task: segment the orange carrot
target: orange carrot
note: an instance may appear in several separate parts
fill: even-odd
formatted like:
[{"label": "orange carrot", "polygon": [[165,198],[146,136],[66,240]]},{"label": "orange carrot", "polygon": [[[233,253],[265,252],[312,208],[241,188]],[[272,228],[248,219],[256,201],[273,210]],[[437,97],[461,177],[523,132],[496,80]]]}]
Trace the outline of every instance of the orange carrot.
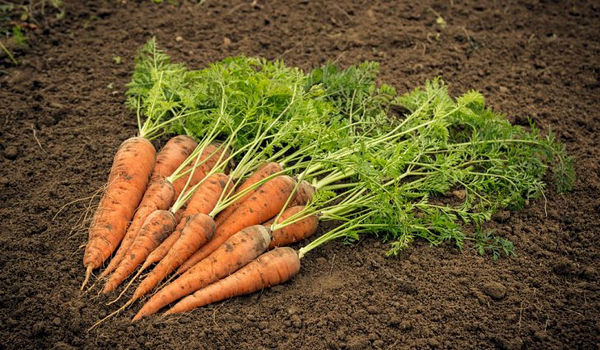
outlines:
[{"label": "orange carrot", "polygon": [[147,139],[140,137],[133,137],[123,142],[116,153],[109,176],[109,182],[106,190],[95,213],[89,231],[89,239],[84,254],[83,263],[86,268],[86,274],[82,289],[87,282],[93,269],[98,268],[113,252],[122,239],[146,188],[155,159],[155,150],[153,146]]},{"label": "orange carrot", "polygon": [[191,137],[184,135],[180,135],[174,137],[169,140],[156,156],[156,160],[152,175],[152,179],[158,179],[170,176],[183,162],[192,152],[196,148],[197,144]]},{"label": "orange carrot", "polygon": [[[243,182],[236,191],[235,194],[240,193],[255,184],[273,174],[282,171],[282,167],[279,163],[271,162],[265,164]],[[246,194],[233,203],[232,203],[217,215],[215,221],[218,226],[226,220],[246,199],[250,198],[255,191],[250,191]]]},{"label": "orange carrot", "polygon": [[266,182],[261,186],[257,190],[253,195],[242,203],[217,229],[215,235],[212,240],[202,247],[179,268],[178,274],[183,273],[200,261],[208,256],[233,234],[246,227],[259,224],[266,221],[280,211],[295,187],[295,182],[291,177],[284,175],[280,175]]},{"label": "orange carrot", "polygon": [[197,264],[187,272],[159,291],[145,304],[135,316],[133,321],[137,321],[143,317],[151,315],[170,303],[194,292],[218,280],[227,276],[254,259],[264,252],[268,245],[271,238],[270,231],[261,225],[255,225],[242,230],[231,237],[208,257]]},{"label": "orange carrot", "polygon": [[[207,242],[213,237],[216,227],[214,221],[210,216],[200,213],[185,217],[185,225],[181,231],[180,237],[174,244],[165,256],[155,267],[140,284],[134,293],[132,299],[137,299],[149,292],[168,275],[188,259],[196,250]],[[145,269],[146,265],[141,268]]]},{"label": "orange carrot", "polygon": [[[229,152],[221,145],[216,143],[212,143],[205,147],[205,149],[197,157],[201,163],[195,169],[193,173],[192,178],[189,183],[188,188],[195,185],[203,179],[209,171],[217,165],[217,162],[225,160],[228,156]],[[173,186],[175,190],[175,195],[177,198],[185,186],[188,180],[188,177],[192,174],[191,170],[194,166],[196,159],[194,159],[183,169],[182,174],[189,170],[190,172],[173,182]]]},{"label": "orange carrot", "polygon": [[308,182],[303,180],[300,183],[297,188],[293,198],[290,203],[288,207],[299,206],[303,206],[307,204],[313,197],[316,190],[314,186],[310,185]]},{"label": "orange carrot", "polygon": [[[312,236],[317,230],[319,221],[316,215],[311,215],[303,219],[273,231],[273,238],[269,246],[271,248],[288,245]],[[287,209],[281,215],[278,220],[279,223],[283,223],[287,219],[301,212],[306,208],[303,206],[295,206]],[[273,219],[263,225],[270,227],[273,223],[275,219]]]},{"label": "orange carrot", "polygon": [[157,247],[173,230],[176,224],[174,216],[170,211],[162,210],[157,210],[148,216],[126,255],[114,272],[109,278],[103,289],[103,293],[108,293],[113,290],[124,280],[141,264],[151,251]]},{"label": "orange carrot", "polygon": [[[183,218],[196,214],[208,214],[212,211],[226,186],[228,182],[228,176],[222,173],[218,173],[212,175],[202,183],[188,202],[186,209],[183,214]],[[144,264],[145,267],[157,262],[164,258],[173,245],[178,239],[185,223],[181,219],[175,231],[171,234],[149,255]]]},{"label": "orange carrot", "polygon": [[300,268],[300,260],[297,252],[291,248],[286,247],[275,249],[263,254],[253,261],[241,268],[236,272],[204,288],[197,291],[181,300],[165,313],[165,315],[187,312],[196,308],[227,299],[236,296],[247,294],[282,283],[290,279],[298,273]]},{"label": "orange carrot", "polygon": [[155,177],[152,181],[145,193],[142,200],[126,233],[116,253],[105,270],[101,273],[100,278],[108,275],[117,267],[127,252],[129,248],[135,239],[141,227],[149,215],[156,210],[164,210],[170,207],[174,198],[174,189],[171,183],[164,178]]}]

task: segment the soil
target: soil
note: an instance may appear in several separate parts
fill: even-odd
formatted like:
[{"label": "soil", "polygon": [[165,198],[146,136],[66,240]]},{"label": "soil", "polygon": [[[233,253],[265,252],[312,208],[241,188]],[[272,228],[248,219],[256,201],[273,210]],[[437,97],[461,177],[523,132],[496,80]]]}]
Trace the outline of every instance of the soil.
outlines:
[{"label": "soil", "polygon": [[[29,48],[17,52],[18,67],[3,58],[0,87],[0,348],[151,348],[462,348],[597,348],[600,343],[600,128],[600,5],[592,1],[453,1],[441,6],[429,0],[407,3],[384,1],[240,1],[173,4],[131,0],[122,5],[113,1],[64,1],[65,17],[53,18],[29,36]],[[439,74],[455,93],[471,89],[483,91],[492,107],[503,112],[515,123],[526,124],[530,116],[544,132],[552,129],[576,161],[577,180],[574,191],[560,196],[550,186],[544,198],[532,202],[521,212],[500,212],[487,227],[514,242],[518,256],[495,261],[478,255],[470,245],[461,251],[450,245],[432,247],[419,241],[396,258],[385,258],[386,245],[368,237],[349,247],[335,242],[305,257],[301,273],[290,282],[262,292],[209,306],[181,316],[130,323],[137,306],[88,333],[85,329],[116,308],[93,292],[82,296],[79,289],[84,274],[81,247],[88,234],[80,222],[90,198],[105,182],[112,157],[121,141],[136,133],[135,115],[124,106],[124,91],[131,74],[135,50],[153,34],[174,59],[196,68],[233,54],[258,55],[308,69],[331,59],[344,66],[371,59],[381,63],[382,79],[404,92]]]}]

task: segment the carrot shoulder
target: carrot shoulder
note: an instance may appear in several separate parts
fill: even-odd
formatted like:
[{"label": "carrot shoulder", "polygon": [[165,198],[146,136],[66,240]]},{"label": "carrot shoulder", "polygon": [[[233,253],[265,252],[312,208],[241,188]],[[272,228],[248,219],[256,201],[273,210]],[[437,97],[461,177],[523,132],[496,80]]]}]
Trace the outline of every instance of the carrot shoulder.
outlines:
[{"label": "carrot shoulder", "polygon": [[159,291],[142,307],[132,321],[136,321],[143,317],[153,314],[168,304],[194,292],[232,273],[257,257],[265,251],[271,238],[269,230],[261,225],[255,225],[242,230],[231,237],[210,255],[174,281]]},{"label": "carrot shoulder", "polygon": [[109,177],[109,182],[106,190],[94,215],[89,231],[89,240],[84,253],[83,263],[86,268],[86,282],[94,268],[98,268],[113,252],[122,239],[146,188],[155,159],[155,150],[152,144],[146,139],[139,137],[134,137],[123,142],[115,156]]},{"label": "carrot shoulder", "polygon": [[295,185],[295,181],[291,177],[284,175],[280,175],[268,181],[258,188],[252,196],[242,203],[240,207],[217,228],[215,235],[212,240],[202,247],[179,268],[178,273],[181,274],[205,258],[222,244],[226,240],[241,229],[254,225],[261,224],[277,214],[283,207],[288,198],[291,194]]},{"label": "carrot shoulder", "polygon": [[[319,221],[316,215],[310,215],[274,231],[273,232],[273,238],[269,246],[270,249],[281,246],[289,245],[307,238],[313,235],[317,230]],[[303,206],[295,206],[287,209],[281,215],[277,221],[284,224],[285,220],[301,212],[306,208]],[[272,219],[263,225],[270,227],[273,223],[275,219]]]},{"label": "carrot shoulder", "polygon": [[290,203],[288,207],[298,206],[302,206],[306,205],[310,201],[311,201],[316,191],[315,187],[311,185],[306,181],[302,180],[297,188],[293,198]]},{"label": "carrot shoulder", "polygon": [[[242,192],[253,185],[273,174],[282,171],[282,166],[278,163],[273,162],[269,162],[264,165],[242,183],[235,192],[234,195]],[[250,191],[239,199],[225,208],[222,212],[218,214],[215,220],[217,225],[217,226],[224,222],[245,200],[249,198],[254,194],[255,190],[254,191]]]},{"label": "carrot shoulder", "polygon": [[229,153],[222,145],[215,143],[211,143],[196,157],[200,163],[192,172],[196,159],[193,159],[182,171],[185,175],[174,181],[173,184],[175,191],[175,195],[178,196],[184,188],[190,176],[191,178],[188,187],[189,188],[199,182],[219,163],[226,159]]},{"label": "carrot shoulder", "polygon": [[236,296],[252,293],[284,282],[290,279],[298,273],[300,268],[300,260],[296,251],[289,247],[275,248],[275,249],[263,254],[256,259],[240,269],[236,272],[204,288],[197,291],[181,300],[165,313],[165,315],[186,312],[194,309],[200,307]]},{"label": "carrot shoulder", "polygon": [[103,289],[103,293],[108,293],[113,290],[123,281],[144,261],[148,254],[162,242],[173,230],[176,224],[174,216],[170,211],[163,210],[159,210],[154,212],[147,218],[138,235],[132,244],[128,252],[114,272],[109,278]]},{"label": "carrot shoulder", "polygon": [[159,152],[156,157],[155,165],[152,174],[152,179],[158,179],[167,177],[171,175],[183,162],[192,152],[197,145],[197,144],[191,137],[184,135],[179,135],[170,139]]}]

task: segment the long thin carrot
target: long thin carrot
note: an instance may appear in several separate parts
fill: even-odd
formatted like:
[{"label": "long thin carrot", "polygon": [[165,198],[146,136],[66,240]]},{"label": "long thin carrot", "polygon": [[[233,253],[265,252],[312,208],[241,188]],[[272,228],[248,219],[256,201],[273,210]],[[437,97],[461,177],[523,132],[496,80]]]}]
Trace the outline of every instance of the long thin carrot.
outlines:
[{"label": "long thin carrot", "polygon": [[263,254],[256,259],[232,274],[204,288],[197,291],[181,300],[165,313],[165,315],[186,312],[198,307],[200,307],[236,296],[248,294],[275,285],[280,284],[290,279],[298,273],[300,269],[300,260],[297,252],[291,248],[287,247],[275,248],[275,249]]},{"label": "long thin carrot", "polygon": [[184,274],[155,294],[139,311],[132,321],[136,321],[144,317],[153,314],[170,303],[194,292],[232,273],[257,257],[265,251],[271,238],[270,231],[260,224],[243,229],[228,239],[215,251]]},{"label": "long thin carrot", "polygon": [[152,179],[162,178],[170,176],[179,166],[192,152],[197,145],[197,144],[191,137],[184,135],[179,135],[170,139],[157,154],[154,168],[152,174]]},{"label": "long thin carrot", "polygon": [[145,193],[142,200],[126,233],[117,251],[106,268],[99,276],[101,278],[108,275],[115,270],[126,254],[131,245],[137,236],[140,229],[149,215],[154,211],[167,209],[173,201],[175,192],[171,183],[164,178],[155,177],[152,181]]},{"label": "long thin carrot", "polygon": [[108,293],[113,290],[124,280],[141,264],[151,251],[159,245],[173,230],[176,224],[174,216],[170,211],[163,210],[159,210],[154,212],[147,218],[125,257],[121,262],[114,272],[109,278],[103,289],[103,293]]},{"label": "long thin carrot", "polygon": [[136,290],[132,298],[137,299],[150,291],[170,273],[182,264],[200,247],[210,240],[214,235],[216,226],[213,219],[210,216],[200,213],[185,217],[185,225],[181,231],[180,237],[174,244],[165,256],[154,268],[141,283]]},{"label": "long thin carrot", "polygon": [[228,238],[243,228],[262,223],[276,215],[282,208],[294,189],[295,185],[295,181],[290,177],[285,175],[279,175],[261,185],[252,196],[243,202],[217,229],[215,235],[212,240],[202,247],[179,268],[177,273],[180,274],[186,271],[197,263],[205,258],[222,244]]},{"label": "long thin carrot", "polygon": [[[235,194],[240,193],[255,184],[273,174],[282,171],[282,166],[278,163],[270,162],[265,164],[249,177],[236,189]],[[222,211],[216,217],[215,221],[218,226],[226,220],[244,201],[252,196],[256,190],[249,192],[228,206]]]},{"label": "long thin carrot", "polygon": [[[212,211],[221,195],[228,183],[228,176],[222,173],[217,173],[212,175],[203,182],[188,202],[187,206],[183,214],[183,218],[198,214],[208,214]],[[144,263],[144,268],[163,259],[176,241],[178,240],[183,228],[184,220],[180,220],[178,225],[175,231],[166,238],[148,257]]]},{"label": "long thin carrot", "polygon": [[[273,231],[273,238],[268,248],[273,248],[281,246],[285,246],[307,238],[313,235],[316,231],[318,227],[319,221],[316,215],[309,215],[311,216],[304,217],[281,228]],[[295,206],[287,209],[281,215],[278,220],[279,223],[285,223],[285,220],[301,213],[306,208],[303,206]],[[263,225],[270,228],[275,219],[273,219]]]},{"label": "long thin carrot", "polygon": [[89,231],[89,240],[84,253],[83,263],[86,268],[86,273],[82,289],[88,281],[92,271],[100,266],[113,252],[125,234],[128,225],[145,191],[155,160],[155,148],[147,139],[140,137],[133,137],[123,142],[116,153],[110,173],[108,187],[95,213]]}]

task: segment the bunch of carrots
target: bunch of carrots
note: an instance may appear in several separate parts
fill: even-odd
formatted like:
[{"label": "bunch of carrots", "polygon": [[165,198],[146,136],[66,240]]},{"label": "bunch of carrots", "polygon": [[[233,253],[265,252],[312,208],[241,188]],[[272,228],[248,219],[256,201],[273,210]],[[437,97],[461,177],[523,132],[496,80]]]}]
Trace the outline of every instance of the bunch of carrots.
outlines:
[{"label": "bunch of carrots", "polygon": [[[143,298],[148,298],[132,320],[136,321],[169,306],[165,314],[180,313],[239,295],[250,293],[287,281],[299,272],[301,259],[314,248],[338,238],[352,243],[362,233],[374,233],[392,244],[389,254],[396,254],[418,237],[435,244],[451,240],[461,248],[465,241],[473,241],[480,252],[512,254],[512,245],[502,238],[481,234],[480,225],[501,207],[518,208],[544,192],[543,176],[552,163],[558,190],[569,190],[573,180],[571,161],[551,134],[542,138],[533,124],[529,130],[509,124],[504,117],[485,107],[482,95],[472,91],[452,100],[444,84],[437,79],[403,96],[387,85],[376,86],[377,65],[369,62],[342,70],[330,64],[307,73],[280,63],[245,57],[229,58],[197,71],[171,62],[152,39],[139,51],[127,101],[136,112],[139,126],[138,135],[123,142],[115,156],[105,191],[92,220],[83,260],[86,272],[82,290],[95,270],[104,267],[98,278],[104,293],[112,293],[129,278],[116,300],[146,271],[129,300],[107,319]],[[298,250],[287,247],[315,235],[320,221],[334,220],[338,227],[322,234]],[[170,134],[174,134],[157,154],[151,140]],[[444,195],[462,190],[461,202],[444,200]],[[392,116],[390,110],[401,111],[401,115]]]}]

